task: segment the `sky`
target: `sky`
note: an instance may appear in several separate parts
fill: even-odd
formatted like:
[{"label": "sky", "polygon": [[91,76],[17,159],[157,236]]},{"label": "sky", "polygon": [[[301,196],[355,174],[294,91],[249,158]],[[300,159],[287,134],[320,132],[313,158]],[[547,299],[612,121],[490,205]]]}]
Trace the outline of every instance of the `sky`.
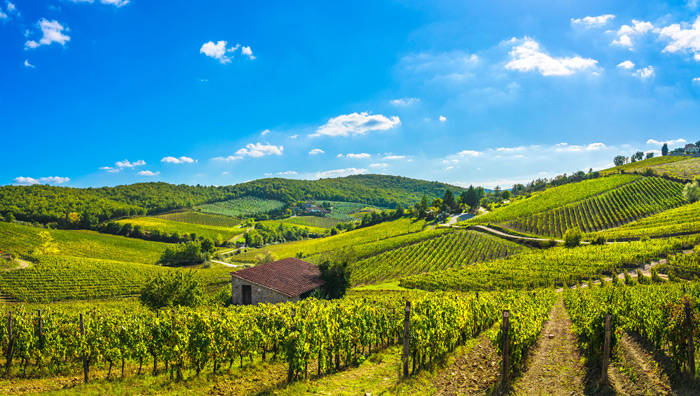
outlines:
[{"label": "sky", "polygon": [[613,156],[660,150],[664,141],[672,148],[700,141],[700,1],[391,1],[257,1],[253,2],[125,0],[0,0],[0,130],[3,152],[0,156],[0,184],[94,187],[153,181],[181,184],[228,185],[266,177],[313,179],[360,174],[391,174],[468,186],[500,187],[582,170],[611,167]]}]

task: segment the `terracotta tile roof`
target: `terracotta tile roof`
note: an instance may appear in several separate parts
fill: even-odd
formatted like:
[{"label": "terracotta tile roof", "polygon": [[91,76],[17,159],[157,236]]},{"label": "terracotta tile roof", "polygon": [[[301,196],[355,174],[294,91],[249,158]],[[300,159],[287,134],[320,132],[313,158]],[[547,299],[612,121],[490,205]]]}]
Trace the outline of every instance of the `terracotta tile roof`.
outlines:
[{"label": "terracotta tile roof", "polygon": [[230,273],[232,276],[278,291],[290,297],[297,296],[321,286],[325,283],[320,277],[320,272],[317,266],[308,262],[294,258],[289,258],[260,265]]}]

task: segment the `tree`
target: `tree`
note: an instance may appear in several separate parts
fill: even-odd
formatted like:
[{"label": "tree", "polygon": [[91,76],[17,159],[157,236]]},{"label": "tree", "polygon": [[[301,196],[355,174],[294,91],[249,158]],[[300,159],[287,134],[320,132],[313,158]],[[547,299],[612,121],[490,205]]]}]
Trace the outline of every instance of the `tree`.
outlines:
[{"label": "tree", "polygon": [[461,197],[462,203],[466,205],[473,210],[477,209],[479,205],[480,199],[479,192],[471,184],[465,193],[463,193]]},{"label": "tree", "polygon": [[457,203],[455,200],[453,193],[448,189],[446,189],[443,198],[443,206],[444,210],[452,212],[456,209],[457,205]]},{"label": "tree", "polygon": [[568,229],[565,234],[564,237],[565,246],[570,248],[579,246],[582,238],[582,233],[577,227],[572,229]]},{"label": "tree", "polygon": [[344,257],[335,258],[335,259],[328,258],[324,260],[319,264],[319,268],[321,275],[321,279],[325,282],[322,288],[323,297],[327,299],[333,299],[342,298],[351,286],[351,270],[349,267],[349,256],[345,255]]},{"label": "tree", "polygon": [[201,305],[203,301],[204,293],[203,288],[199,281],[194,277],[194,271],[172,271],[162,272],[148,279],[141,290],[140,299],[141,303],[151,309],[156,310],[161,308],[181,306],[194,307]]},{"label": "tree", "polygon": [[621,155],[617,155],[616,157],[615,155],[613,162],[615,166],[619,166],[623,165],[627,162],[627,158],[626,157]]},{"label": "tree", "polygon": [[207,237],[206,237],[200,241],[201,251],[204,252],[210,253],[214,251],[215,249],[215,243],[211,238]]},{"label": "tree", "polygon": [[201,244],[196,241],[187,241],[189,242],[179,244],[174,247],[168,247],[161,256],[158,263],[164,265],[186,265],[202,263],[205,259],[202,257]]},{"label": "tree", "polygon": [[664,143],[661,149],[661,153],[663,157],[664,156],[668,155],[669,150],[668,145],[667,143]]},{"label": "tree", "polygon": [[395,218],[399,218],[403,216],[404,214],[404,209],[402,205],[401,204],[397,204],[395,210],[394,216]]},{"label": "tree", "polygon": [[32,253],[37,254],[50,255],[54,255],[59,254],[60,251],[57,244],[51,235],[48,231],[41,231],[38,235],[41,241],[38,247],[36,247]]},{"label": "tree", "polygon": [[650,159],[654,157],[654,152],[649,151],[649,152],[646,153],[645,159]]},{"label": "tree", "polygon": [[501,194],[501,196],[503,200],[509,200],[511,197],[511,192],[508,190],[504,190]]},{"label": "tree", "polygon": [[683,191],[683,195],[685,199],[688,203],[692,203],[696,202],[700,200],[700,187],[697,180],[696,182],[686,184]]},{"label": "tree", "polygon": [[278,256],[277,256],[272,252],[268,251],[264,251],[261,253],[256,255],[255,258],[257,265],[264,264],[276,261],[278,260]]},{"label": "tree", "polygon": [[640,151],[638,151],[634,154],[634,158],[638,161],[640,161],[644,159],[644,153]]}]

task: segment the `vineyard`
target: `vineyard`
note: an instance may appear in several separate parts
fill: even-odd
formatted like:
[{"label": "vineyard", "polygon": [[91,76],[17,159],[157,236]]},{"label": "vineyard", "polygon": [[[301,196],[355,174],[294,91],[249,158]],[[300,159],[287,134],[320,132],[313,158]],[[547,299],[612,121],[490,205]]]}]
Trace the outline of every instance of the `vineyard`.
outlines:
[{"label": "vineyard", "polygon": [[462,269],[453,269],[410,276],[402,279],[400,285],[404,287],[428,290],[485,290],[516,289],[575,285],[583,280],[598,279],[604,275],[608,276],[619,273],[623,268],[636,268],[651,261],[693,246],[700,240],[700,236],[633,242],[621,244],[581,246],[576,248],[557,247],[544,250],[535,250],[511,256],[505,259],[488,261],[472,265]]},{"label": "vineyard", "polygon": [[283,220],[284,224],[285,223],[296,225],[316,228],[329,229],[335,227],[340,221],[334,218],[329,217],[307,216],[295,216]]},{"label": "vineyard", "polygon": [[568,229],[577,228],[588,233],[621,226],[625,224],[685,204],[682,194],[683,187],[681,184],[654,177],[638,180],[606,193],[552,210],[533,214],[502,223],[506,227],[522,232],[561,238]]},{"label": "vineyard", "polygon": [[[262,225],[269,228],[280,229],[280,225],[284,230],[295,228],[300,228],[307,229],[311,233],[322,234],[320,235],[326,234],[330,232],[328,228],[323,228],[315,226],[308,224],[298,224],[295,222],[286,221],[290,219],[285,219],[283,220],[265,220],[256,222],[256,224]],[[301,220],[300,223],[302,223],[305,221]]]},{"label": "vineyard", "polygon": [[[83,370],[87,379],[91,368],[109,366],[123,366],[126,361],[138,364],[140,373],[149,366],[155,373],[168,366],[178,379],[183,378],[188,369],[195,376],[208,369],[214,374],[229,370],[234,363],[241,366],[255,360],[281,360],[288,366],[287,379],[291,381],[308,377],[309,373],[321,376],[353,365],[375,351],[403,341],[405,299],[411,300],[409,344],[409,355],[414,372],[454,350],[461,343],[479,334],[500,320],[502,309],[509,309],[512,314],[509,346],[510,370],[517,369],[528,349],[537,339],[554,297],[552,290],[534,293],[506,292],[480,295],[448,293],[434,297],[414,294],[390,295],[369,295],[370,300],[357,296],[331,302],[308,299],[297,303],[219,308],[165,310],[157,315],[92,310],[84,314],[82,327],[76,314],[53,310],[43,312],[41,317],[18,306],[12,311],[12,339],[3,325],[0,346],[11,353],[5,367],[15,369],[17,373],[54,374]],[[492,333],[493,342],[502,349],[502,337],[497,333]],[[6,310],[3,317],[10,317]]]},{"label": "vineyard", "polygon": [[[91,299],[138,294],[146,279],[161,271],[183,271],[179,269],[151,265],[96,259],[58,256],[37,256],[35,266],[21,270],[0,272],[0,292],[16,300],[30,302],[47,302],[72,299]],[[230,268],[194,270],[204,285],[221,285],[230,281]]]},{"label": "vineyard", "polygon": [[[691,157],[683,156],[660,156],[640,161],[632,162],[619,166],[600,171],[601,175],[608,175],[620,172],[631,173],[644,173],[647,168],[653,169],[657,170],[657,167],[663,166],[668,164],[672,164],[688,160]],[[657,172],[657,174],[663,174],[663,172]]]},{"label": "vineyard", "polygon": [[542,192],[533,194],[530,198],[518,199],[507,205],[494,211],[467,221],[466,224],[503,223],[523,218],[527,218],[535,214],[546,212],[593,197],[597,196],[641,179],[638,175],[616,175],[584,181],[577,183],[572,183],[548,189]]},{"label": "vineyard", "polygon": [[221,227],[235,227],[240,224],[240,220],[231,217],[211,214],[192,211],[184,211],[182,212],[177,212],[153,216],[153,217],[165,220],[199,225]]},{"label": "vineyard", "polygon": [[281,209],[284,205],[281,201],[262,199],[251,197],[244,197],[236,199],[198,206],[194,209],[203,211],[201,212],[233,217],[245,217],[258,215]]},{"label": "vineyard", "polygon": [[474,262],[507,257],[524,249],[519,245],[481,233],[470,231],[457,231],[446,233],[417,243],[388,251],[358,262],[352,265],[353,284],[367,284],[383,282],[415,274],[437,271],[446,269],[463,267]]},{"label": "vineyard", "polygon": [[144,231],[148,232],[157,230],[163,233],[171,234],[176,233],[180,235],[184,235],[195,234],[199,237],[208,237],[216,241],[220,237],[227,240],[237,235],[243,234],[246,228],[238,228],[207,225],[203,225],[167,220],[161,218],[149,217],[140,217],[116,221],[119,224],[130,224],[133,226],[140,226]]},{"label": "vineyard", "polygon": [[597,356],[603,349],[605,314],[612,313],[611,330],[612,335],[611,346],[615,351],[622,332],[633,332],[639,335],[670,358],[679,370],[688,369],[686,336],[690,333],[687,318],[691,321],[696,341],[700,340],[700,304],[700,288],[698,284],[676,285],[639,285],[632,287],[622,286],[594,288],[587,290],[570,290],[565,292],[564,299],[576,333],[585,341],[587,349]]},{"label": "vineyard", "polygon": [[592,238],[598,235],[602,235],[611,240],[619,240],[632,239],[644,237],[653,237],[670,236],[696,233],[700,233],[700,202],[697,202],[666,211],[629,223],[617,228],[607,230],[594,234],[588,236]]},{"label": "vineyard", "polygon": [[362,216],[367,213],[378,212],[386,209],[384,208],[358,203],[349,202],[327,201],[321,201],[330,203],[332,205],[333,209],[331,214],[327,215],[327,217],[339,221],[347,222],[361,220]]},{"label": "vineyard", "polygon": [[58,255],[91,258],[137,263],[154,264],[166,248],[168,244],[97,233],[92,231],[66,230],[53,230],[15,224],[0,222],[0,250],[12,252],[22,255],[27,255],[32,247],[38,247],[41,243],[40,232],[48,232],[55,241],[58,248]]}]

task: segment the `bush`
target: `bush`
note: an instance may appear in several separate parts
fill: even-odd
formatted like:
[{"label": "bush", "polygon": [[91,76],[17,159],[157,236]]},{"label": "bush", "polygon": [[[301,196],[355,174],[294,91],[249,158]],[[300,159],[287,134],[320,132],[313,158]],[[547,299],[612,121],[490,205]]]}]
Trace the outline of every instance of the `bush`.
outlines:
[{"label": "bush", "polygon": [[194,276],[194,271],[170,271],[157,274],[147,280],[141,291],[140,300],[142,304],[153,310],[163,308],[180,306],[195,307],[202,304],[204,294],[202,286]]},{"label": "bush", "polygon": [[596,236],[591,242],[592,245],[605,245],[607,241],[607,240],[604,236],[600,235],[598,236]]},{"label": "bush", "polygon": [[695,182],[686,184],[683,191],[683,195],[685,199],[688,203],[692,203],[697,202],[700,198],[700,186],[697,181]]},{"label": "bush", "polygon": [[278,260],[278,257],[273,253],[269,251],[264,251],[261,253],[256,255],[255,257],[256,263],[257,265],[264,264],[276,261]]},{"label": "bush", "polygon": [[199,264],[206,260],[204,256],[203,256],[200,242],[190,241],[191,242],[181,243],[172,248],[168,247],[161,256],[157,264],[168,265],[184,265]]},{"label": "bush", "polygon": [[564,236],[564,242],[565,246],[570,248],[579,246],[582,238],[582,232],[577,228],[567,230]]},{"label": "bush", "polygon": [[349,258],[341,258],[339,259],[326,259],[319,264],[319,269],[321,273],[321,277],[325,283],[322,288],[323,298],[330,299],[342,298],[351,286],[351,271],[349,267]]}]

